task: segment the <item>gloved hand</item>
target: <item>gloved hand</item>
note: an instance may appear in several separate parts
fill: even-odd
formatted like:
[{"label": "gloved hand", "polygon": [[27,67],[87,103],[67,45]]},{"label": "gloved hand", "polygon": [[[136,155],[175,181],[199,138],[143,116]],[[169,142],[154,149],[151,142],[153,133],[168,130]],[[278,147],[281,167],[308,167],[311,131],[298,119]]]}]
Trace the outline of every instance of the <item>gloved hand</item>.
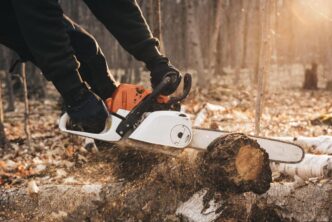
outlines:
[{"label": "gloved hand", "polygon": [[161,92],[161,94],[167,96],[175,92],[179,85],[181,81],[181,75],[179,71],[173,66],[169,62],[168,58],[164,57],[158,57],[151,61],[146,64],[147,67],[150,72],[152,88],[154,88],[167,76],[171,76],[172,80],[171,84]]},{"label": "gloved hand", "polygon": [[66,108],[67,112],[70,117],[70,128],[77,130],[81,130],[85,132],[96,133],[100,133],[104,129],[108,115],[107,110],[102,100],[90,91],[86,86],[83,86],[78,89],[76,89],[69,94],[71,95],[63,96],[66,104]]}]

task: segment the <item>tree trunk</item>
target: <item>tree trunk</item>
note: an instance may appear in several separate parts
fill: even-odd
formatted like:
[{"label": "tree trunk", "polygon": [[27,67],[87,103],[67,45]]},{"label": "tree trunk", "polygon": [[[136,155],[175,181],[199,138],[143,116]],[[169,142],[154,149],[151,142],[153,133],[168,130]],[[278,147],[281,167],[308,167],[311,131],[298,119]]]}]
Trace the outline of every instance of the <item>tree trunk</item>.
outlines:
[{"label": "tree trunk", "polygon": [[259,73],[259,72],[260,52],[262,39],[262,18],[260,10],[261,7],[260,0],[255,0],[254,3],[254,12],[251,18],[251,19],[255,19],[257,21],[255,26],[254,29],[254,34],[256,34],[252,36],[253,46],[252,51],[253,63],[253,74],[251,77],[251,82],[254,89],[257,86]]},{"label": "tree trunk", "polygon": [[249,34],[250,36],[249,29],[250,21],[249,21],[251,17],[252,11],[254,11],[254,1],[244,1],[244,14],[245,12],[244,19],[244,23],[243,40],[242,38],[243,44],[243,50],[241,62],[241,67],[243,68],[247,68],[248,66],[247,58],[248,50],[248,43],[249,45],[248,38]]},{"label": "tree trunk", "polygon": [[[209,69],[207,74],[207,78],[205,78],[205,83],[203,84],[208,84],[210,80],[210,79],[216,72],[216,67],[218,48],[218,41],[220,34],[222,20],[223,8],[223,0],[217,0],[216,3],[216,12],[215,16],[214,27],[210,42],[209,57],[208,61],[209,63]],[[217,72],[220,73],[220,72],[221,71]]]},{"label": "tree trunk", "polygon": [[[330,91],[332,91],[332,54],[331,50],[332,44],[331,36],[332,38],[331,23],[329,20],[325,25],[327,32],[327,34],[323,36],[326,38],[326,42],[327,46],[326,45],[327,50],[325,52],[326,67],[328,76],[327,77],[326,89]],[[332,15],[332,11],[330,8],[330,12]]]},{"label": "tree trunk", "polygon": [[15,98],[13,88],[12,81],[12,77],[11,73],[7,72],[6,73],[6,85],[8,97],[7,96],[8,105],[6,109],[6,111],[8,111],[10,112],[15,110]]},{"label": "tree trunk", "polygon": [[7,148],[9,147],[9,143],[6,136],[3,123],[4,121],[4,116],[3,101],[2,96],[3,98],[2,91],[2,81],[0,81],[0,151],[3,148]]},{"label": "tree trunk", "polygon": [[47,93],[46,92],[46,81],[41,72],[35,65],[31,63],[27,63],[26,67],[27,71],[28,79],[27,77],[28,85],[29,97],[34,97],[38,99],[44,99]]},{"label": "tree trunk", "polygon": [[271,49],[271,38],[270,34],[271,22],[271,17],[270,13],[271,5],[271,0],[264,0],[260,7],[261,7],[260,13],[261,15],[261,39],[262,39],[260,47],[259,62],[259,70],[258,76],[256,106],[255,111],[256,109],[255,116],[255,135],[259,136],[260,132],[260,122],[264,97],[266,83],[266,79],[269,72],[270,67]]},{"label": "tree trunk", "polygon": [[313,63],[311,69],[306,69],[304,75],[305,79],[304,77],[303,89],[312,90],[317,90],[318,88],[318,81],[317,64],[315,63]]},{"label": "tree trunk", "polygon": [[28,91],[26,73],[26,63],[22,63],[21,67],[21,71],[23,86],[24,104],[24,129],[26,136],[26,141],[29,148],[30,149],[32,149],[31,142],[31,134],[30,129],[29,114],[30,116],[29,106]]},{"label": "tree trunk", "polygon": [[[205,76],[205,72],[204,67],[203,58],[200,41],[198,30],[198,25],[196,21],[195,4],[194,6],[195,1],[191,0],[185,0],[185,2],[187,10],[187,21],[188,33],[188,37],[187,41],[189,42],[189,49],[187,49],[191,51],[190,62],[195,66],[193,67],[197,72],[197,79],[202,77]],[[199,86],[203,87],[207,87],[203,83],[203,81],[198,81]]]},{"label": "tree trunk", "polygon": [[[241,1],[238,0],[232,8],[232,21],[236,21],[237,22],[233,22],[231,26],[233,30],[232,33],[232,68],[234,68],[233,85],[237,85],[240,79],[241,70],[242,64],[242,56],[244,52],[243,49],[244,48],[243,41],[245,29],[245,12],[244,10],[246,2],[245,0],[241,0]],[[237,20],[235,19],[237,16]]]},{"label": "tree trunk", "polygon": [[153,3],[153,10],[154,14],[153,15],[154,19],[153,34],[158,40],[159,38],[160,43],[159,48],[162,53],[164,53],[164,48],[163,43],[161,21],[161,5],[160,0],[154,0]]}]

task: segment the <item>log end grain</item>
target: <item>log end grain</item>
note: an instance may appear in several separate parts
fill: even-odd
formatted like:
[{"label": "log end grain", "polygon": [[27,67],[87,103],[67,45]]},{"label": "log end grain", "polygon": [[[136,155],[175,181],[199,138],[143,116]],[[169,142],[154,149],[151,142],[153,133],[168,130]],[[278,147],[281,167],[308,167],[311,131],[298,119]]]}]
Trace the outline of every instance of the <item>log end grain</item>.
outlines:
[{"label": "log end grain", "polygon": [[202,157],[203,159],[201,162],[202,175],[205,179],[205,185],[218,191],[229,191],[239,193],[250,191],[260,194],[265,193],[269,188],[272,180],[271,171],[269,164],[268,154],[262,149],[256,141],[251,139],[243,134],[230,134],[225,136],[218,138],[209,145],[208,150]]}]

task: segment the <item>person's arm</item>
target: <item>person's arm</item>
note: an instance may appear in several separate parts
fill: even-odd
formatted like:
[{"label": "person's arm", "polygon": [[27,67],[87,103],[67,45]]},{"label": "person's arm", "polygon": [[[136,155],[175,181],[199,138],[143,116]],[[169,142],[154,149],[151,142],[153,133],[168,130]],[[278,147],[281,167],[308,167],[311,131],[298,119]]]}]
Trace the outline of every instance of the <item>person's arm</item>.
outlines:
[{"label": "person's arm", "polygon": [[84,0],[85,2],[94,14],[105,26],[125,49],[137,59],[146,63],[156,58],[161,56],[157,48],[159,41],[153,37],[150,30],[144,18],[140,9],[135,0]]},{"label": "person's arm", "polygon": [[174,92],[180,83],[181,77],[180,72],[170,64],[168,58],[161,55],[157,48],[159,44],[158,40],[154,38],[148,26],[136,1],[137,0],[84,0],[88,6],[95,15],[105,26],[124,48],[138,60],[145,62],[146,66],[150,72],[152,86],[153,88],[159,84],[165,76],[171,74],[174,76],[175,80],[169,87],[162,92],[164,95],[168,95]]},{"label": "person's arm", "polygon": [[33,57],[36,64],[40,68],[47,79],[52,81],[60,92],[63,95],[82,84],[78,71],[79,64],[74,55],[74,52],[70,44],[69,36],[67,35],[63,21],[63,12],[59,4],[56,0],[11,0],[22,35]]}]

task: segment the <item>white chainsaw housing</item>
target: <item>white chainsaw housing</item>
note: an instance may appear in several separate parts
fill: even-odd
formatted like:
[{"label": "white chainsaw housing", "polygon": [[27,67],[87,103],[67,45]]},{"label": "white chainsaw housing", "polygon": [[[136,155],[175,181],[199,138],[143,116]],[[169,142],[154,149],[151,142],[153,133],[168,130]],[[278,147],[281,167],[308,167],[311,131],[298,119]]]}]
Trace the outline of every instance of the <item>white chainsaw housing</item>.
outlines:
[{"label": "white chainsaw housing", "polygon": [[179,148],[183,148],[187,146],[191,142],[192,136],[192,127],[190,119],[185,113],[174,111],[156,111],[149,114],[133,132],[128,138],[131,139],[159,145],[174,147]]},{"label": "white chainsaw housing", "polygon": [[[180,148],[186,147],[192,141],[192,127],[190,119],[185,113],[174,111],[155,111],[157,112],[147,113],[144,119],[139,125],[128,137],[130,139],[155,144]],[[110,142],[115,142],[121,140],[122,138],[116,131],[117,128],[122,120],[114,115],[110,115],[109,119],[110,123],[108,127],[106,127],[104,131],[98,134],[90,133],[79,131],[70,130],[66,128],[66,125],[69,120],[69,115],[66,113],[60,118],[59,125],[60,130],[64,132],[95,139]],[[129,112],[124,110],[119,110],[117,114],[125,117]]]}]

